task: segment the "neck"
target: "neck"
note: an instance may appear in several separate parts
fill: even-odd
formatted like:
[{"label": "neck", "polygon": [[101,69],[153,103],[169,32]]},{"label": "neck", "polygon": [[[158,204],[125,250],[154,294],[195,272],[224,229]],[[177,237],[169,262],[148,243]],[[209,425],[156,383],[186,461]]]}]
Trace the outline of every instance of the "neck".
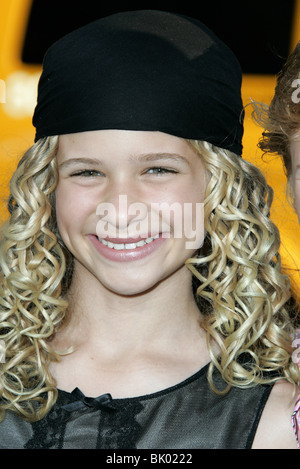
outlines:
[{"label": "neck", "polygon": [[210,360],[206,344],[206,334],[200,326],[201,315],[194,300],[191,285],[191,277],[188,271],[182,268],[171,279],[166,279],[152,289],[142,294],[133,296],[120,296],[106,289],[94,278],[80,274],[80,268],[76,272],[69,292],[70,320],[68,325],[57,334],[51,345],[58,351],[63,351],[70,347],[74,347],[74,352],[64,357],[62,361],[50,366],[50,371],[57,382],[58,388],[70,391],[78,386],[86,395],[96,396],[109,391],[115,397],[129,397],[147,394],[161,390],[178,383],[195,373]]},{"label": "neck", "polygon": [[[178,342],[182,336],[199,334],[201,315],[193,297],[190,272],[183,266],[172,278],[166,279],[150,290],[139,295],[123,296],[109,290],[99,283],[97,279],[91,275],[82,275],[81,267],[77,266],[68,296],[70,315],[70,321],[61,336],[72,342],[66,346],[85,347],[87,343],[107,351],[113,349],[115,354],[117,348],[122,354],[127,350],[141,350],[145,351],[148,347],[155,347],[166,342]],[[186,293],[179,295],[175,293],[179,291]]]}]

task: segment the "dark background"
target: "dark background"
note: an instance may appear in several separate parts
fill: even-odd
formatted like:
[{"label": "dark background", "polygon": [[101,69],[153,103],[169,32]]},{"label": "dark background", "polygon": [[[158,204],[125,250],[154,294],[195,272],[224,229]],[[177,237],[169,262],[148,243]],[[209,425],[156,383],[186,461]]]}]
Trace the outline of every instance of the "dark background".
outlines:
[{"label": "dark background", "polygon": [[295,1],[289,0],[269,0],[259,1],[255,0],[231,1],[193,1],[193,7],[180,7],[183,3],[179,2],[175,8],[170,7],[170,1],[165,4],[160,3],[158,8],[155,3],[147,4],[141,8],[140,4],[127,2],[125,8],[103,6],[110,2],[94,0],[73,1],[65,0],[35,0],[30,15],[22,58],[25,63],[37,64],[42,62],[45,51],[54,41],[71,31],[100,17],[124,10],[151,9],[171,11],[199,19],[209,27],[233,50],[238,58],[244,73],[267,74],[277,74],[289,53],[291,27]]}]

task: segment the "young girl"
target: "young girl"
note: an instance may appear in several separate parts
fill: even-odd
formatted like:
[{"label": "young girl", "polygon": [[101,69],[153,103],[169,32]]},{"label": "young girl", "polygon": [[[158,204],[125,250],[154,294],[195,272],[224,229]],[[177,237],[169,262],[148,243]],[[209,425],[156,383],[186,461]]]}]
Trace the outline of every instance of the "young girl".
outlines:
[{"label": "young girl", "polygon": [[[299,171],[300,157],[300,41],[286,62],[278,76],[274,96],[269,107],[257,105],[254,114],[254,118],[265,128],[262,139],[259,143],[259,147],[265,152],[275,153],[282,157],[288,181],[288,189],[289,197],[292,201],[300,221],[300,175]],[[300,400],[298,400],[293,414],[293,422],[297,439],[298,447],[300,447],[299,429],[300,417]],[[298,329],[295,334],[293,345],[295,349],[293,353],[293,359],[300,367],[300,355],[299,351],[300,337],[300,330]]]},{"label": "young girl", "polygon": [[258,170],[242,158],[242,133],[241,70],[232,52],[199,21],[174,14],[147,10],[112,15],[77,30],[54,44],[46,54],[33,122],[36,127],[36,143],[25,153],[11,182],[10,219],[4,228],[1,249],[1,339],[5,345],[5,362],[1,364],[0,448],[158,448],[173,449],[214,448],[292,448],[296,446],[291,423],[292,401],[298,374],[291,356],[292,317],[286,305],[290,295],[289,280],[281,272],[278,231],[268,217],[273,193]]}]

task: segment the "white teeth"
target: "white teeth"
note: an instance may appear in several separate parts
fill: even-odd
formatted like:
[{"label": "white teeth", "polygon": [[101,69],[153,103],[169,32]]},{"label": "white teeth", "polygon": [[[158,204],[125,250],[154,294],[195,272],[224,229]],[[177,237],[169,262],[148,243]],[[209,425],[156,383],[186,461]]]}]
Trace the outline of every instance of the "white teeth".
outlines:
[{"label": "white teeth", "polygon": [[121,243],[119,244],[113,244],[113,248],[119,250],[121,250],[125,248],[125,245]]},{"label": "white teeth", "polygon": [[159,237],[159,234],[154,237],[150,237],[144,240],[141,240],[136,243],[113,243],[104,239],[98,238],[99,241],[110,248],[117,250],[123,250],[125,249],[130,250],[138,248],[136,247],[141,247],[147,244],[151,243],[151,242]]},{"label": "white teeth", "polygon": [[143,247],[141,246],[145,245],[145,241],[142,240],[135,244],[136,247]]},{"label": "white teeth", "polygon": [[[132,243],[128,244],[125,244],[125,249],[135,249],[138,245],[138,243],[134,244],[136,243]],[[143,245],[144,245],[144,243],[140,244]]]}]

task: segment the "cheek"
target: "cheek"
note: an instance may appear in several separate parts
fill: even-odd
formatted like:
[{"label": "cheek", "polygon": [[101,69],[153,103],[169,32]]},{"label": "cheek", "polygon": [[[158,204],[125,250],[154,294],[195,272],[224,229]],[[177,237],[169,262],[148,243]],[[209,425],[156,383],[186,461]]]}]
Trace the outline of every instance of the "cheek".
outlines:
[{"label": "cheek", "polygon": [[[196,184],[190,184],[189,186],[177,187],[174,198],[168,200],[169,203],[161,204],[161,209],[162,219],[166,227],[169,223],[170,225],[173,237],[184,242],[185,249],[190,250],[193,252],[201,247],[203,243],[205,235],[204,222],[204,192],[205,188],[204,184],[197,187]],[[195,190],[191,189],[194,187],[198,188]]]},{"label": "cheek", "polygon": [[57,224],[58,230],[62,238],[66,245],[68,245],[68,239],[67,233],[71,230],[72,226],[71,222],[74,218],[69,206],[68,199],[63,197],[62,191],[56,191],[56,214]]},{"label": "cheek", "polygon": [[84,218],[86,213],[86,209],[82,195],[79,191],[73,191],[63,186],[58,186],[56,193],[56,215],[58,228],[63,238],[65,233],[74,230],[76,226],[79,226]]}]

